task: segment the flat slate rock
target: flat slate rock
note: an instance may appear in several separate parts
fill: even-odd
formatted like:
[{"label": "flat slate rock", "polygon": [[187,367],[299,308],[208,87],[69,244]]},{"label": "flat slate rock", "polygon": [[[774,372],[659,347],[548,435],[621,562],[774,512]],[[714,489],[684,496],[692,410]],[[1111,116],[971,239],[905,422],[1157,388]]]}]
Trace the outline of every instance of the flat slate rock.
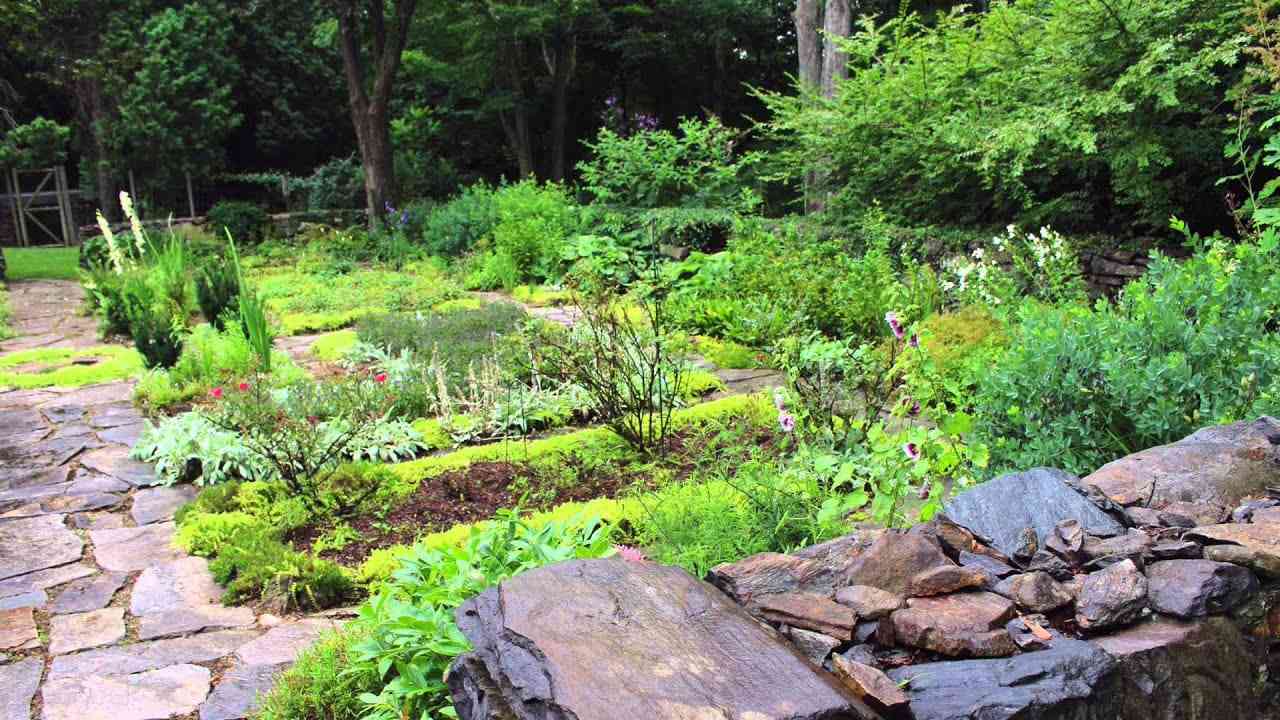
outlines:
[{"label": "flat slate rock", "polygon": [[0,610],[6,610],[18,608],[24,608],[41,609],[48,603],[48,594],[42,590],[35,590],[31,592],[4,597],[0,597]]},{"label": "flat slate rock", "polygon": [[57,495],[45,498],[10,509],[0,514],[0,521],[11,519],[27,518],[55,514],[65,514],[110,509],[119,506],[123,500],[122,496],[106,493],[93,493],[78,495]]},{"label": "flat slate rock", "polygon": [[48,515],[39,517],[0,521],[0,580],[74,562],[80,559],[83,549],[83,541],[72,531],[65,526],[62,515]]},{"label": "flat slate rock", "polygon": [[0,581],[0,597],[5,597],[29,593],[50,588],[81,578],[92,575],[97,572],[92,566],[86,563],[74,563],[42,570]]},{"label": "flat slate rock", "polygon": [[175,526],[171,521],[140,527],[90,531],[90,538],[94,545],[94,558],[104,570],[120,572],[134,572],[158,564],[180,559],[187,556],[172,545]]},{"label": "flat slate rock", "polygon": [[125,482],[136,487],[149,487],[161,482],[149,464],[137,461],[129,458],[129,448],[121,446],[110,446],[86,452],[80,459],[81,465],[95,471]]},{"label": "flat slate rock", "polygon": [[1261,495],[1269,485],[1280,485],[1280,420],[1263,416],[1257,420],[1204,428],[1174,443],[1144,450],[1109,463],[1083,479],[1084,484],[1096,486],[1114,501],[1123,505],[1143,504],[1159,508],[1173,502],[1213,503],[1225,507],[1234,507],[1243,498],[1250,495]]},{"label": "flat slate rock", "polygon": [[203,633],[188,637],[150,641],[107,647],[54,658],[49,673],[49,680],[93,675],[102,673],[131,674],[182,663],[200,663],[214,661],[234,653],[237,649],[258,637],[258,632],[251,630],[229,630]]},{"label": "flat slate rock", "polygon": [[580,720],[710,718],[751,718],[755,720],[845,720],[876,717],[834,677],[816,669],[778,634],[760,624],[725,595],[676,568],[649,563],[610,559],[571,561],[532,570],[508,580],[465,603],[457,613],[460,628],[476,649],[454,661],[447,679],[460,720],[519,717],[571,717]]},{"label": "flat slate rock", "polygon": [[141,423],[145,420],[141,413],[130,403],[114,403],[95,407],[90,411],[89,421],[92,426],[99,429],[105,429]]},{"label": "flat slate rock", "polygon": [[253,626],[256,618],[252,609],[245,607],[224,607],[220,605],[209,605],[201,607],[186,607],[140,616],[138,623],[138,638],[142,640],[193,633],[211,629],[221,629]]},{"label": "flat slate rock", "polygon": [[197,488],[191,484],[169,487],[154,487],[141,490],[134,494],[131,515],[136,525],[143,525],[172,520],[177,510],[195,498],[198,493]]},{"label": "flat slate rock", "polygon": [[226,673],[200,708],[199,714],[200,720],[242,720],[254,714],[259,706],[259,698],[270,690],[276,677],[286,667],[282,665],[258,665],[254,666],[237,666]]},{"label": "flat slate rock", "polygon": [[130,484],[84,467],[79,467],[66,489],[65,494],[71,495],[101,493],[126,493],[134,487]]},{"label": "flat slate rock", "polygon": [[1009,557],[1015,556],[1021,546],[1020,535],[1028,527],[1034,528],[1039,544],[1043,545],[1046,538],[1063,520],[1076,520],[1087,534],[1108,537],[1123,533],[1126,528],[1070,486],[1077,479],[1065,471],[1048,468],[1037,468],[1025,472],[1008,474],[974,487],[949,500],[945,505],[945,514],[954,522],[979,535],[991,539],[991,545]]},{"label": "flat slate rock", "polygon": [[49,680],[42,689],[44,720],[157,720],[193,713],[205,699],[210,688],[211,672],[204,667],[183,664],[127,675],[87,676]]},{"label": "flat slate rock", "polygon": [[244,665],[274,665],[291,664],[301,652],[309,647],[324,633],[339,628],[338,623],[330,620],[313,618],[279,625],[271,629],[255,640],[246,644],[237,651],[237,657]]},{"label": "flat slate rock", "polygon": [[38,635],[32,607],[19,607],[11,609],[0,611],[0,650],[12,650],[24,648],[34,642],[38,646]]},{"label": "flat slate rock", "polygon": [[133,615],[138,616],[217,604],[224,591],[214,580],[208,568],[208,560],[196,557],[185,557],[180,559],[147,567],[135,582],[131,596],[130,611]]},{"label": "flat slate rock", "polygon": [[114,607],[82,613],[54,616],[50,621],[50,636],[49,653],[59,655],[109,645],[123,640],[125,633],[124,608]]},{"label": "flat slate rock", "polygon": [[145,426],[142,422],[128,425],[122,425],[97,431],[97,435],[102,441],[131,447],[136,444],[142,433]]},{"label": "flat slate rock", "polygon": [[128,577],[127,573],[113,573],[107,572],[76,580],[64,588],[50,607],[50,612],[55,615],[87,612],[101,609],[109,605],[116,592],[123,586]]},{"label": "flat slate rock", "polygon": [[43,663],[40,659],[30,658],[6,665],[0,665],[0,704],[0,720],[31,720],[31,702],[37,690],[43,670]]},{"label": "flat slate rock", "polygon": [[1280,522],[1256,522],[1247,524],[1225,524],[1200,527],[1187,532],[1184,539],[1225,543],[1220,545],[1209,545],[1204,548],[1204,559],[1246,565],[1259,573],[1273,578],[1280,577]]},{"label": "flat slate rock", "polygon": [[1258,580],[1249,569],[1238,565],[1195,559],[1159,561],[1147,567],[1148,589],[1148,601],[1151,608],[1158,612],[1183,618],[1191,618],[1228,611],[1242,603],[1259,588]]},{"label": "flat slate rock", "polygon": [[935,662],[898,668],[888,672],[889,678],[902,687],[909,698],[916,720],[1059,720],[1067,718],[1096,719],[1118,717],[1102,711],[1097,691],[1105,686],[1117,662],[1101,649],[1087,642],[1064,638],[1055,640],[1050,648],[1006,658]]}]

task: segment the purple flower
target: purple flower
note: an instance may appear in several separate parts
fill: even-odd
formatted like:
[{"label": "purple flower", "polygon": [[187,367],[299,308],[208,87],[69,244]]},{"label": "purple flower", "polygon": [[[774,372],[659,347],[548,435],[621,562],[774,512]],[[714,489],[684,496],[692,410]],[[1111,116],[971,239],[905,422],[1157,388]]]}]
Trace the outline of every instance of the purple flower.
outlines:
[{"label": "purple flower", "polygon": [[401,227],[407,225],[409,218],[409,214],[407,210],[403,210],[400,215],[399,223]]},{"label": "purple flower", "polygon": [[781,411],[778,418],[781,430],[786,433],[791,433],[795,430],[796,422],[794,416],[785,411]]},{"label": "purple flower", "polygon": [[903,328],[899,321],[895,312],[891,311],[885,314],[885,321],[890,327],[895,337],[900,340],[904,337],[905,333]]},{"label": "purple flower", "polygon": [[605,99],[605,105],[609,108],[614,108],[618,103],[618,97],[611,95]]},{"label": "purple flower", "polygon": [[636,128],[642,131],[653,131],[658,129],[660,122],[655,116],[644,113],[639,113],[633,119],[633,123]]},{"label": "purple flower", "polygon": [[385,201],[384,206],[385,212],[390,215],[395,213],[395,209],[389,201]]},{"label": "purple flower", "polygon": [[909,414],[914,417],[919,415],[921,411],[921,407],[918,401],[914,401],[909,411]]},{"label": "purple flower", "polygon": [[912,348],[919,348],[920,346],[919,336],[914,333],[910,336],[909,343]]},{"label": "purple flower", "polygon": [[779,389],[774,392],[773,397],[775,407],[780,412],[784,412],[786,409],[786,398],[784,393]]},{"label": "purple flower", "polygon": [[908,442],[903,445],[903,450],[908,459],[914,461],[918,461],[921,456],[919,449],[915,443]]}]

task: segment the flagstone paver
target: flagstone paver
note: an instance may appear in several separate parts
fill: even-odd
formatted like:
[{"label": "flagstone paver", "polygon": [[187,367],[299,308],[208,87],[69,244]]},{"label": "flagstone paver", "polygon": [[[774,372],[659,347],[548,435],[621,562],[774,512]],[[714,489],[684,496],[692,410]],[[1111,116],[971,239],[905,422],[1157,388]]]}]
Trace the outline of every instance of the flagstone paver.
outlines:
[{"label": "flagstone paver", "polygon": [[[290,619],[219,604],[222,593],[204,559],[191,557],[173,545],[175,511],[197,494],[191,486],[163,487],[149,465],[129,459],[129,449],[144,426],[144,417],[131,402],[133,383],[126,381],[78,388],[0,389],[0,720],[156,720],[180,715],[208,720],[242,720],[254,710],[258,697],[314,638],[337,623],[331,619]],[[69,281],[13,282],[9,289],[18,337],[0,343],[0,355],[37,347],[87,347],[99,344],[93,319],[76,315],[83,296],[79,286]],[[37,621],[48,624],[48,647],[41,644]]]}]

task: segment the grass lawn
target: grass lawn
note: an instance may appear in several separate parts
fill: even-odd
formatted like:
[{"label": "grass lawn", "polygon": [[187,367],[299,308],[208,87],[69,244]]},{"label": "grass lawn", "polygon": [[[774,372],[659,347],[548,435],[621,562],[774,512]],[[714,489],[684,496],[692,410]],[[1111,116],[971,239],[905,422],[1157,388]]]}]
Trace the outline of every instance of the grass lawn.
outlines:
[{"label": "grass lawn", "polygon": [[78,278],[78,247],[47,247],[19,248],[7,247],[3,249],[7,264],[6,279],[11,280],[58,279],[74,280]]}]

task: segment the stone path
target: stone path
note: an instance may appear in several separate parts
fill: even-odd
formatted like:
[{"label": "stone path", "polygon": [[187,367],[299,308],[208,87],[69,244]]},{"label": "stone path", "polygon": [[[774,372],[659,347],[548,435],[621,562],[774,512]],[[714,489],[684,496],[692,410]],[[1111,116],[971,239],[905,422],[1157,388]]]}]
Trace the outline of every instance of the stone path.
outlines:
[{"label": "stone path", "polygon": [[[160,487],[149,466],[127,456],[144,420],[130,402],[132,383],[123,382],[79,388],[0,391],[0,720],[151,720],[176,716],[215,720],[237,720],[251,713],[256,695],[319,635],[339,622],[325,617],[288,619],[219,604],[222,589],[215,583],[204,559],[187,556],[172,546],[174,512],[197,493],[192,486]],[[83,297],[77,284],[65,281],[13,282],[9,289],[18,337],[0,345],[0,355],[32,347],[82,347],[97,344],[93,320],[75,315]]]}]

